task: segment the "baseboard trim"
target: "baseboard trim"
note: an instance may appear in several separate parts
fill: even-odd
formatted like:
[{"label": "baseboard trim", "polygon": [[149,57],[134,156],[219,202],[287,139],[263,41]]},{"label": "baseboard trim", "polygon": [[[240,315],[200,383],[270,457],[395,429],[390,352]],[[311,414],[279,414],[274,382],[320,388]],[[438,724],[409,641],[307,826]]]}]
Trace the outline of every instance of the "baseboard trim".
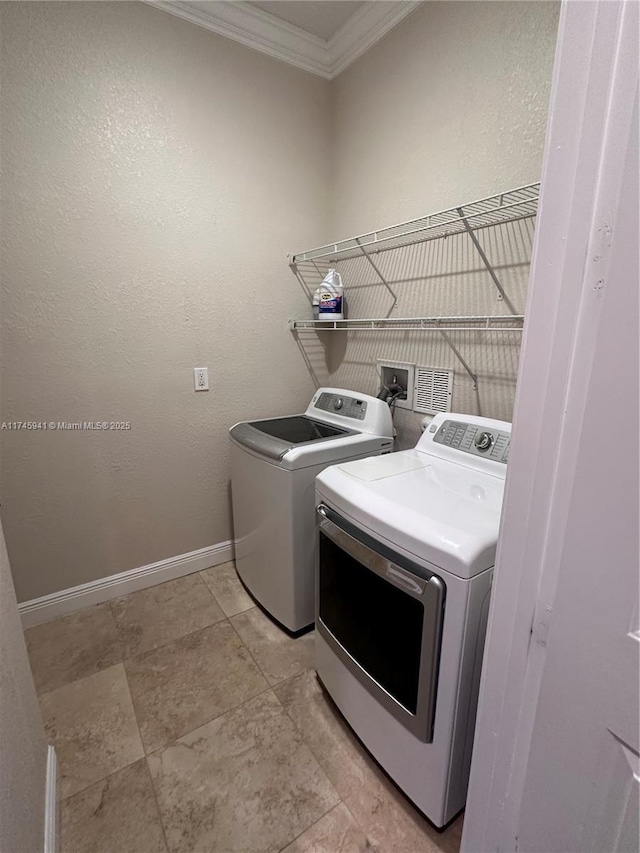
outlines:
[{"label": "baseboard trim", "polygon": [[224,542],[134,569],[76,586],[19,604],[19,609],[24,629],[40,624],[89,606],[97,604],[198,571],[215,566],[233,559],[234,549],[233,541],[229,540]]},{"label": "baseboard trim", "polygon": [[57,759],[55,749],[52,745],[49,745],[47,755],[46,777],[45,788],[45,811],[44,834],[44,853],[56,853],[57,847],[57,821],[58,809],[57,786]]}]

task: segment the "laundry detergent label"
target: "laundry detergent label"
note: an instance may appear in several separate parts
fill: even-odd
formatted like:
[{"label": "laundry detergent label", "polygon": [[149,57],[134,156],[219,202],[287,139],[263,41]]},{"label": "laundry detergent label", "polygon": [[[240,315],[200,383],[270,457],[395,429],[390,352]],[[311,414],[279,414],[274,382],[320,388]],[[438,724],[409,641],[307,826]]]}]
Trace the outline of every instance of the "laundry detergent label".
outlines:
[{"label": "laundry detergent label", "polygon": [[320,313],[342,313],[342,297],[328,292],[321,292],[319,299],[319,309]]}]

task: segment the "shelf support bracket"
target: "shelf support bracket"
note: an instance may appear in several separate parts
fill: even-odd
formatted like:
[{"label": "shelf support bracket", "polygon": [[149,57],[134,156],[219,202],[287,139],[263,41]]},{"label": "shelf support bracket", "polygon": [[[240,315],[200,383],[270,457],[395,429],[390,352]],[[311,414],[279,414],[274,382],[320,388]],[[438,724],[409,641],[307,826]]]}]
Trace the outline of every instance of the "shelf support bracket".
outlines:
[{"label": "shelf support bracket", "polygon": [[292,272],[295,276],[309,302],[312,303],[313,299],[312,291],[305,280],[295,260],[293,255],[289,255],[289,266]]},{"label": "shelf support bracket", "polygon": [[397,306],[398,299],[396,294],[391,287],[361,242],[360,238],[356,238],[356,241],[362,253],[374,270],[379,278],[394,300],[389,313]]},{"label": "shelf support bracket", "polygon": [[472,380],[473,384],[473,389],[477,390],[477,375],[473,373],[471,369],[447,333],[441,329],[438,330],[440,334],[451,349],[466,371]]},{"label": "shelf support bracket", "polygon": [[499,299],[504,300],[512,314],[516,314],[516,310],[510,300],[507,296],[495,272],[491,263],[479,242],[464,213],[463,209],[459,207],[457,211],[463,223],[466,230],[489,273],[499,293]]}]

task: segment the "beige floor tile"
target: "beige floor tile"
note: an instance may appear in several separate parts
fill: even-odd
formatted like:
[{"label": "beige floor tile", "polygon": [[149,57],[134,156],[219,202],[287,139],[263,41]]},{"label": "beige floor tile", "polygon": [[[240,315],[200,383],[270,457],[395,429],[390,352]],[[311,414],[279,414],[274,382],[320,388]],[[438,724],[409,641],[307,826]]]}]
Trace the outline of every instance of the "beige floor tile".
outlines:
[{"label": "beige floor tile", "polygon": [[459,853],[462,828],[462,818],[457,819],[445,832],[438,832],[391,782],[378,767],[363,781],[362,786],[345,798],[345,804],[361,827],[366,829],[368,839],[380,853]]},{"label": "beige floor tile", "polygon": [[464,812],[440,835],[436,837],[437,849],[446,853],[459,853],[464,822]]},{"label": "beige floor tile", "polygon": [[288,680],[274,688],[275,692],[327,775],[343,798],[347,797],[361,786],[370,774],[374,764],[347,724],[321,688],[314,671],[308,671]]},{"label": "beige floor tile", "polygon": [[155,750],[263,691],[269,686],[228,621],[223,621],[126,661],[125,665],[143,740],[148,752]]},{"label": "beige floor tile", "polygon": [[128,658],[160,646],[168,642],[213,624],[225,618],[224,614],[208,588],[198,574],[189,575],[115,599],[111,605],[124,655]]},{"label": "beige floor tile", "polygon": [[144,754],[123,665],[119,664],[40,696],[40,703],[47,736],[55,746],[59,765],[62,798],[70,796],[141,758]]},{"label": "beige floor tile", "polygon": [[339,802],[338,796],[272,692],[267,692],[185,736],[173,744],[149,756],[148,760],[171,853],[202,851],[209,853],[276,853]]},{"label": "beige floor tile", "polygon": [[32,670],[37,691],[41,693],[50,691],[70,682],[80,679],[120,662],[122,657],[115,625],[108,602],[81,610],[59,619],[27,629],[25,635]]},{"label": "beige floor tile", "polygon": [[313,631],[294,639],[277,626],[258,608],[254,608],[232,617],[230,621],[257,662],[270,684],[274,685],[294,675],[313,667],[314,657],[314,642]]},{"label": "beige floor tile", "polygon": [[166,853],[166,844],[146,761],[142,759],[67,799],[62,803],[60,835],[62,853]]},{"label": "beige floor tile", "polygon": [[281,853],[375,853],[376,848],[372,846],[344,804],[340,804],[327,814],[284,849]]},{"label": "beige floor tile", "polygon": [[233,562],[228,562],[221,565],[200,572],[201,577],[208,586],[225,614],[229,617],[254,607],[254,602],[245,590],[239,579]]},{"label": "beige floor tile", "polygon": [[275,692],[327,775],[375,849],[385,853],[458,853],[461,833],[461,821],[457,821],[445,833],[438,833],[384,775],[351,730],[324,692],[313,672],[306,672],[273,688]]}]

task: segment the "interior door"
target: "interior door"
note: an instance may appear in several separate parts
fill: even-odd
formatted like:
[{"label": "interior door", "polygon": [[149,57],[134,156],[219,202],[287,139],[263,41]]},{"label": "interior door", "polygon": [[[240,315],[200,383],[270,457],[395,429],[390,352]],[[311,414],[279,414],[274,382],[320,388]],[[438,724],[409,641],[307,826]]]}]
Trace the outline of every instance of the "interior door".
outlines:
[{"label": "interior door", "polygon": [[639,696],[640,627],[638,619],[639,509],[638,230],[638,3],[595,2],[563,4],[541,196],[508,474],[462,846],[463,853],[639,853]]},{"label": "interior door", "polygon": [[638,804],[640,800],[639,687],[640,633],[638,606],[639,573],[638,534],[639,505],[638,496],[639,457],[638,376],[638,250],[625,258],[624,248],[638,242],[638,105],[636,89],[632,145],[628,148],[623,180],[624,192],[611,247],[614,257],[608,272],[609,289],[604,295],[589,391],[580,433],[575,435],[577,458],[570,506],[565,526],[561,562],[547,643],[547,651],[522,801],[518,849],[588,853],[637,853],[640,848]]}]

